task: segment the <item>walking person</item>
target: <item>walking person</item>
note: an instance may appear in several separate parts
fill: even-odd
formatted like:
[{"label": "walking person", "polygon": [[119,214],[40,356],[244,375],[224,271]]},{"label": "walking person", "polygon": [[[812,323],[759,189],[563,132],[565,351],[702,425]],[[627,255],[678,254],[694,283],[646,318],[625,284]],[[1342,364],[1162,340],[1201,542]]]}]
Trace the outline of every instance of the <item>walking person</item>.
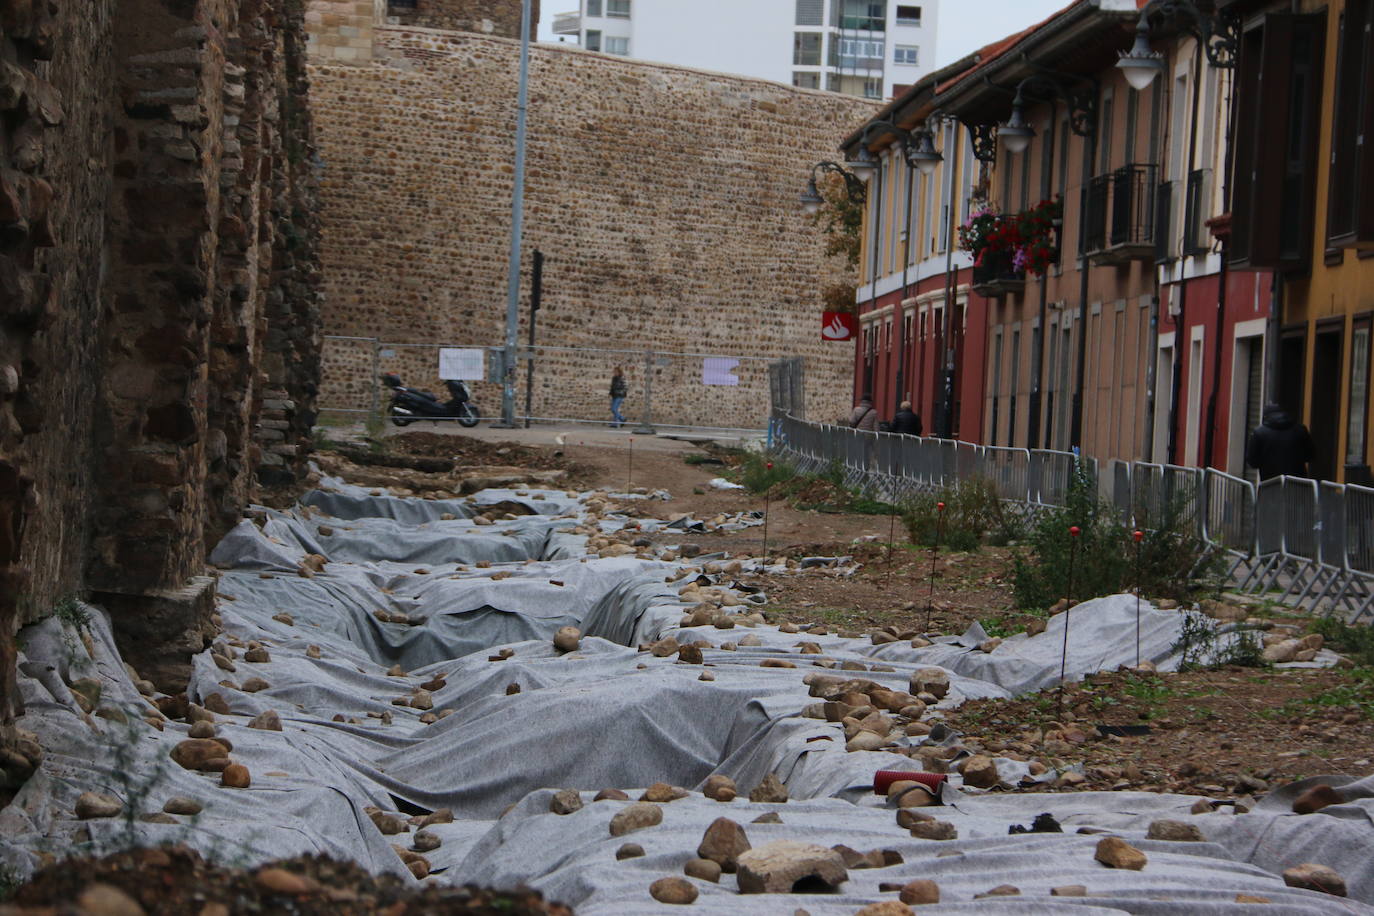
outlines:
[{"label": "walking person", "polygon": [[905,400],[901,404],[893,419],[891,432],[899,434],[921,436],[923,429],[920,416],[913,411],[911,401]]},{"label": "walking person", "polygon": [[852,428],[870,431],[877,431],[878,412],[874,406],[872,396],[866,393],[852,412],[849,424]]},{"label": "walking person", "polygon": [[627,385],[621,366],[616,366],[611,379],[610,388],[610,403],[612,418],[611,428],[621,428],[625,422],[620,410],[627,396]]},{"label": "walking person", "polygon": [[1245,457],[1246,464],[1257,469],[1261,480],[1286,475],[1300,477],[1308,477],[1308,464],[1314,456],[1314,444],[1308,429],[1278,405],[1271,403],[1265,407],[1262,423],[1252,433],[1248,442]]}]

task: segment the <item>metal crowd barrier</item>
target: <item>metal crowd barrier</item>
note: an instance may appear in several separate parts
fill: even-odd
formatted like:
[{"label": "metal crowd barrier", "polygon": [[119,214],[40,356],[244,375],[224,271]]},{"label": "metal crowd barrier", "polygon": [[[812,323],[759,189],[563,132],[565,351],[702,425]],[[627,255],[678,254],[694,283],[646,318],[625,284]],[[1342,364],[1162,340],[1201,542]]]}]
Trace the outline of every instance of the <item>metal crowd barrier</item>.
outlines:
[{"label": "metal crowd barrier", "polygon": [[1099,477],[1097,460],[1059,451],[990,447],[952,440],[863,431],[836,425],[812,423],[778,412],[770,429],[773,448],[806,473],[824,473],[837,467],[846,485],[895,500],[917,493],[958,487],[963,480],[989,479],[1006,506],[1028,517],[1064,504],[1075,472],[1085,472],[1128,524],[1148,527],[1176,512],[1199,539],[1229,556],[1228,580],[1241,592],[1269,595],[1284,604],[1338,612],[1353,622],[1374,611],[1374,489],[1291,477],[1276,478],[1259,484],[1215,470],[1113,460],[1106,477]]}]

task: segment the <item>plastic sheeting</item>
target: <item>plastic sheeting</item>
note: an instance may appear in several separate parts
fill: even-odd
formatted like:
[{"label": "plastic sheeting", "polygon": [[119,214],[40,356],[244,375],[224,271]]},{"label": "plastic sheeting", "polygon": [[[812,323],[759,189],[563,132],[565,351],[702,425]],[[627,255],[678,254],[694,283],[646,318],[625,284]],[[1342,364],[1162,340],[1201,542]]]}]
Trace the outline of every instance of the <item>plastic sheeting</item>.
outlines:
[{"label": "plastic sheeting", "polygon": [[[41,771],[0,815],[4,860],[27,871],[40,851],[176,840],[233,861],[257,861],[312,851],[353,858],[372,870],[406,874],[389,845],[362,810],[367,804],[402,813],[452,807],[458,820],[428,828],[445,842],[428,856],[440,881],[532,885],[588,914],[675,912],[648,897],[652,880],[681,871],[711,820],[724,814],[744,825],[754,844],[786,838],[900,851],[905,864],[856,872],[834,895],[739,896],[730,875],[718,885],[698,881],[697,912],[846,914],[882,898],[877,884],[932,877],[946,902],[921,912],[1164,913],[1239,912],[1238,892],[1270,898],[1266,913],[1374,912],[1359,901],[1374,901],[1374,779],[1347,786],[1348,803],[1303,818],[1289,813],[1289,795],[1277,791],[1251,814],[1190,816],[1192,797],[1137,793],[989,794],[946,789],[947,807],[930,810],[958,828],[957,841],[913,840],[870,788],[874,770],[911,767],[911,760],[888,752],[846,753],[840,726],[800,715],[812,699],[802,681],[816,656],[797,655],[799,641],[818,642],[826,658],[886,669],[853,673],[901,689],[914,669],[935,665],[952,672],[948,707],[971,697],[1003,697],[1056,682],[1064,624],[1068,622],[1071,676],[1135,663],[1135,600],[1122,596],[1090,602],[1054,618],[1041,636],[1009,638],[991,654],[977,651],[978,629],[922,649],[754,627],[681,629],[676,564],[635,557],[593,558],[563,515],[576,505],[560,492],[482,493],[477,506],[515,499],[539,513],[479,528],[459,508],[473,504],[397,500],[331,481],[332,493],[312,495],[309,512],[269,513],[262,527],[245,521],[225,538],[212,558],[222,569],[219,608],[228,635],[267,646],[271,661],[219,668],[207,652],[196,658],[189,694],[198,702],[217,692],[233,711],[217,723],[253,776],[252,789],[222,789],[214,777],[182,770],[166,756],[188,728],[176,721],[159,731],[140,721],[142,703],[118,659],[102,612],[93,612],[90,646],[53,618],[23,632],[24,726],[38,732],[48,753]],[[712,773],[730,775],[746,791],[772,771],[785,781],[793,800],[784,805],[717,803],[697,795],[666,805],[664,823],[623,838],[611,838],[606,825],[623,802],[589,802],[601,787],[636,789],[660,781],[697,788]],[[172,794],[202,799],[204,814],[176,827],[125,819],[77,822],[71,814],[76,796],[87,788],[121,796],[134,816],[154,811]],[[1071,831],[1084,827],[1115,831],[1145,851],[1151,861],[1143,872],[1112,872],[1091,857],[1098,837],[1073,833],[1008,836],[1007,829],[1049,810]],[[1276,872],[1306,860],[1322,862],[1345,874],[1353,901],[1285,888]],[[1141,615],[1141,655],[1167,669],[1182,617],[1145,606]],[[80,713],[66,684],[94,676],[104,687],[101,705],[131,710],[127,725]],[[636,651],[636,645],[667,635],[706,641],[705,668]],[[1207,843],[1161,843],[1142,839],[1151,819],[1184,818],[1201,827]],[[420,709],[394,703],[438,675],[432,709],[453,712],[426,726]],[[547,813],[551,788],[582,789],[587,807],[567,817]],[[559,656],[548,637],[570,623],[586,633],[579,651]],[[281,716],[283,732],[248,729],[247,718],[272,708]],[[974,902],[972,896],[1004,882],[1021,887],[1022,897]],[[646,857],[619,862],[613,851],[626,840],[644,845]],[[1087,885],[1089,898],[1050,898],[1051,886]],[[330,561],[310,578],[297,571],[311,553]],[[777,811],[783,824],[749,824],[764,811]],[[797,668],[760,667],[766,658],[788,658]],[[251,676],[270,685],[254,693],[241,689]],[[751,635],[760,645],[719,648]]]}]

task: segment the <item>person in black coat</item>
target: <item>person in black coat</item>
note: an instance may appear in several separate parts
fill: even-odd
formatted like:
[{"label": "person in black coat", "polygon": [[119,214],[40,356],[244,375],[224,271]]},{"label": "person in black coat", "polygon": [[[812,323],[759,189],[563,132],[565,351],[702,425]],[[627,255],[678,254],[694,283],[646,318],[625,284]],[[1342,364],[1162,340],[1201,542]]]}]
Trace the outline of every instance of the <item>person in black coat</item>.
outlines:
[{"label": "person in black coat", "polygon": [[1276,404],[1270,404],[1265,407],[1262,423],[1251,434],[1245,454],[1246,464],[1257,469],[1262,480],[1284,475],[1303,477],[1308,475],[1307,467],[1314,454],[1313,441],[1307,428]]},{"label": "person in black coat", "polygon": [[914,412],[910,401],[903,401],[894,416],[892,424],[892,432],[900,434],[918,436],[922,435],[922,424],[919,415]]}]

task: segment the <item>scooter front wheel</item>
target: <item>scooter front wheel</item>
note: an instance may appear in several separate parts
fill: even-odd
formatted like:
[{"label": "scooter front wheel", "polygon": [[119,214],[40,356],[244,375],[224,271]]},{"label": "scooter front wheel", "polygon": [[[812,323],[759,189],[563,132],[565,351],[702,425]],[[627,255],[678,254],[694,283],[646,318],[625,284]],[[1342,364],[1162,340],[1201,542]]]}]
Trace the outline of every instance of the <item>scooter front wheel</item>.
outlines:
[{"label": "scooter front wheel", "polygon": [[390,419],[394,425],[398,427],[404,427],[415,421],[413,418],[393,414]]},{"label": "scooter front wheel", "polygon": [[461,427],[468,428],[472,428],[478,425],[480,417],[480,411],[472,402],[464,402],[462,409],[462,415],[457,419]]}]

